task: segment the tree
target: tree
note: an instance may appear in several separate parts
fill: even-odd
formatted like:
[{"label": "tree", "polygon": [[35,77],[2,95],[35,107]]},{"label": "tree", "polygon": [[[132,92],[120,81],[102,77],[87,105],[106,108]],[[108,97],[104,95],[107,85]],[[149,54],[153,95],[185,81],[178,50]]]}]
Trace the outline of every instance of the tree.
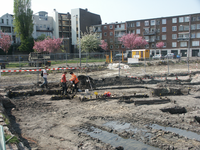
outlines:
[{"label": "tree", "polygon": [[107,50],[108,49],[108,45],[107,42],[106,42],[103,40],[101,40],[101,44],[99,45],[102,49]]},{"label": "tree", "polygon": [[[97,35],[97,33],[84,33],[86,34],[82,34],[82,38],[80,40],[81,46],[81,50],[85,52],[89,52],[97,50],[100,44],[100,40]],[[77,39],[77,44],[79,49],[79,39]]]},{"label": "tree", "polygon": [[13,22],[15,29],[14,27],[14,32],[15,30],[17,36],[20,37],[21,42],[21,46],[19,48],[20,51],[32,51],[33,42],[34,42],[32,38],[33,26],[33,22],[32,18],[33,12],[31,9],[31,0],[14,0],[14,22]]},{"label": "tree", "polygon": [[32,48],[38,52],[51,52],[49,53],[54,52],[60,50],[62,42],[62,39],[58,38],[58,39],[53,38],[53,39],[48,37],[48,38],[42,41],[35,41],[34,43],[34,47]]},{"label": "tree", "polygon": [[164,43],[165,42],[158,42],[156,45],[156,47],[161,49],[162,47],[163,49]]},{"label": "tree", "polygon": [[160,53],[161,55],[161,51],[164,45],[164,42],[158,42],[156,45],[156,47],[160,49]]},{"label": "tree", "polygon": [[140,36],[136,34],[130,33],[132,34],[128,34],[124,35],[120,38],[119,39],[126,48],[131,50],[132,49],[140,47],[143,47],[148,44],[148,42]]},{"label": "tree", "polygon": [[42,35],[38,36],[36,41],[42,41],[47,38],[45,34],[40,34]]},{"label": "tree", "polygon": [[0,32],[0,48],[7,54],[9,49],[11,45],[11,36],[6,34],[1,31]]}]

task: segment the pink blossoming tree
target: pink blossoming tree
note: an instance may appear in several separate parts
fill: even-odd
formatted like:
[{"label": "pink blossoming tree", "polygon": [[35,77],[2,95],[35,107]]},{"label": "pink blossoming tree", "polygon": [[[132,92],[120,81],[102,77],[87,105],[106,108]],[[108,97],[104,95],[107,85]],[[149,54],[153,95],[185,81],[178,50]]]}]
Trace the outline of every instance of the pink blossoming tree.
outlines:
[{"label": "pink blossoming tree", "polygon": [[164,44],[164,42],[158,42],[156,45],[156,47],[160,49],[163,48]]},{"label": "pink blossoming tree", "polygon": [[136,34],[130,33],[132,34],[128,34],[124,35],[120,38],[119,39],[126,48],[131,50],[132,49],[139,47],[143,47],[148,44],[148,42],[140,36]]},{"label": "pink blossoming tree", "polygon": [[11,45],[11,36],[6,34],[1,31],[0,32],[0,48],[7,54],[9,49]]},{"label": "pink blossoming tree", "polygon": [[62,39],[58,38],[58,39],[53,38],[53,39],[48,37],[48,38],[42,41],[38,41],[36,42],[35,40],[33,49],[37,51],[38,52],[49,52],[49,53],[57,51],[61,49]]},{"label": "pink blossoming tree", "polygon": [[102,49],[107,50],[108,49],[108,45],[107,42],[106,42],[103,40],[101,40],[101,44],[99,45]]},{"label": "pink blossoming tree", "polygon": [[156,47],[160,49],[160,55],[162,50],[162,49],[164,45],[164,42],[158,42],[156,45]]}]

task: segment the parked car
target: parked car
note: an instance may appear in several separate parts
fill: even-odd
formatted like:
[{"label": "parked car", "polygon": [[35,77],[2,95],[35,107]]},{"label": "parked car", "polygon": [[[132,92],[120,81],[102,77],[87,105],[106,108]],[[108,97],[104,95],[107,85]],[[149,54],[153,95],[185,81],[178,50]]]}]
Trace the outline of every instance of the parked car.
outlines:
[{"label": "parked car", "polygon": [[0,58],[0,63],[1,69],[5,69],[6,68],[6,64],[8,64],[5,60],[1,59]]},{"label": "parked car", "polygon": [[169,59],[173,59],[174,57],[174,53],[169,53],[163,57],[166,59],[168,58]]},{"label": "parked car", "polygon": [[157,54],[153,56],[152,59],[164,59],[164,56],[161,54]]},{"label": "parked car", "polygon": [[[122,61],[122,54],[116,54],[113,58],[112,60],[115,61]],[[125,61],[128,59],[125,57],[125,53],[123,56]]]},{"label": "parked car", "polygon": [[181,57],[179,53],[176,57],[176,58],[180,59]]}]

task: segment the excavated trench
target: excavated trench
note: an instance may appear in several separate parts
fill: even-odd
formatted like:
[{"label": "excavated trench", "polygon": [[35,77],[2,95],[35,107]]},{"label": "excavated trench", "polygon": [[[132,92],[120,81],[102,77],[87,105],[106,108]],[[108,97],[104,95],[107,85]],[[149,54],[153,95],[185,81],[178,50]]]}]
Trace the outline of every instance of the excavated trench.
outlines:
[{"label": "excavated trench", "polygon": [[[18,102],[16,108],[15,104],[12,104],[12,98],[20,98],[14,101],[19,101],[24,98],[28,98],[43,95],[51,95],[50,100],[58,100],[73,99],[78,95],[80,102],[86,102],[100,100],[118,100],[118,104],[122,103],[129,104],[133,104],[138,106],[142,105],[146,105],[165,104],[171,102],[170,98],[162,96],[188,95],[191,89],[180,87],[181,88],[170,87],[170,84],[174,85],[175,84],[186,85],[190,84],[190,80],[158,80],[149,79],[149,81],[145,81],[126,77],[119,77],[107,78],[95,80],[90,77],[86,76],[79,76],[80,81],[78,87],[80,89],[84,92],[85,89],[92,89],[95,91],[113,90],[134,89],[146,90],[150,93],[146,94],[136,93],[132,93],[127,96],[113,95],[110,97],[105,97],[99,94],[97,97],[89,98],[84,96],[85,94],[81,95],[80,93],[71,93],[67,95],[60,95],[62,94],[60,85],[57,83],[49,83],[50,89],[39,89],[34,86],[24,86],[8,87],[4,89],[7,90],[7,97],[11,98],[10,102],[4,102],[4,105],[7,110],[8,115],[13,122],[11,123],[15,124],[15,117],[12,113],[12,109],[15,108],[19,111],[24,109],[35,108],[35,112],[31,113],[44,112],[42,113],[55,112],[59,111],[59,108],[53,106],[54,101],[48,102],[44,102],[40,101],[28,103],[24,102],[20,103]],[[143,126],[133,126],[129,123],[125,123],[121,124],[115,121],[111,122],[107,122],[101,126],[99,126],[92,124],[88,124],[85,126],[80,126],[78,131],[82,134],[86,134],[92,137],[102,141],[104,143],[108,143],[114,147],[123,149],[130,149],[134,148],[145,149],[163,149],[171,145],[164,145],[162,146],[157,143],[151,140],[153,137],[158,136],[153,131]],[[148,126],[153,129],[167,131],[168,131],[182,135],[192,139],[193,138],[199,141],[200,140],[199,135],[191,133],[181,134],[181,132],[185,132],[184,130],[174,129],[158,126],[160,125],[153,124]],[[171,114],[183,114],[187,113],[186,107],[171,107],[159,109],[163,112],[167,112]],[[161,83],[165,84],[168,83],[167,87],[148,87],[148,85]],[[25,138],[21,136],[20,138],[28,145],[31,143]],[[14,127],[19,135],[21,134],[19,125],[18,127]],[[196,116],[193,118],[200,124],[200,117]],[[67,112],[62,114],[64,119],[68,114]],[[30,147],[38,144],[34,143],[33,141]],[[137,86],[140,84],[144,84],[147,86]]]},{"label": "excavated trench", "polygon": [[169,108],[159,109],[163,112],[169,112],[171,114],[183,114],[187,113],[187,109],[186,111],[185,107],[175,106],[176,107]]}]

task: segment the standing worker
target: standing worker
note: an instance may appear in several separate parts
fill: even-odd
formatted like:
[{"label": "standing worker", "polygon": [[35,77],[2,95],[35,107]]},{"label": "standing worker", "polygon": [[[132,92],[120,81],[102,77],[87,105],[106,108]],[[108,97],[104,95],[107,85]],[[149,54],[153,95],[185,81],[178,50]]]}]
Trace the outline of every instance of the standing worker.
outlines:
[{"label": "standing worker", "polygon": [[45,85],[47,89],[47,75],[48,75],[47,71],[48,67],[46,65],[44,70],[43,68],[43,77],[44,81],[42,85],[40,86],[43,87]]},{"label": "standing worker", "polygon": [[63,95],[66,95],[67,94],[66,81],[66,76],[67,72],[65,71],[62,76],[61,79],[62,87],[63,91]]},{"label": "standing worker", "polygon": [[71,76],[72,76],[70,80],[71,82],[71,83],[75,84],[75,88],[73,88],[77,91],[76,92],[78,91],[77,85],[79,81],[75,74],[72,72],[70,72]]}]

